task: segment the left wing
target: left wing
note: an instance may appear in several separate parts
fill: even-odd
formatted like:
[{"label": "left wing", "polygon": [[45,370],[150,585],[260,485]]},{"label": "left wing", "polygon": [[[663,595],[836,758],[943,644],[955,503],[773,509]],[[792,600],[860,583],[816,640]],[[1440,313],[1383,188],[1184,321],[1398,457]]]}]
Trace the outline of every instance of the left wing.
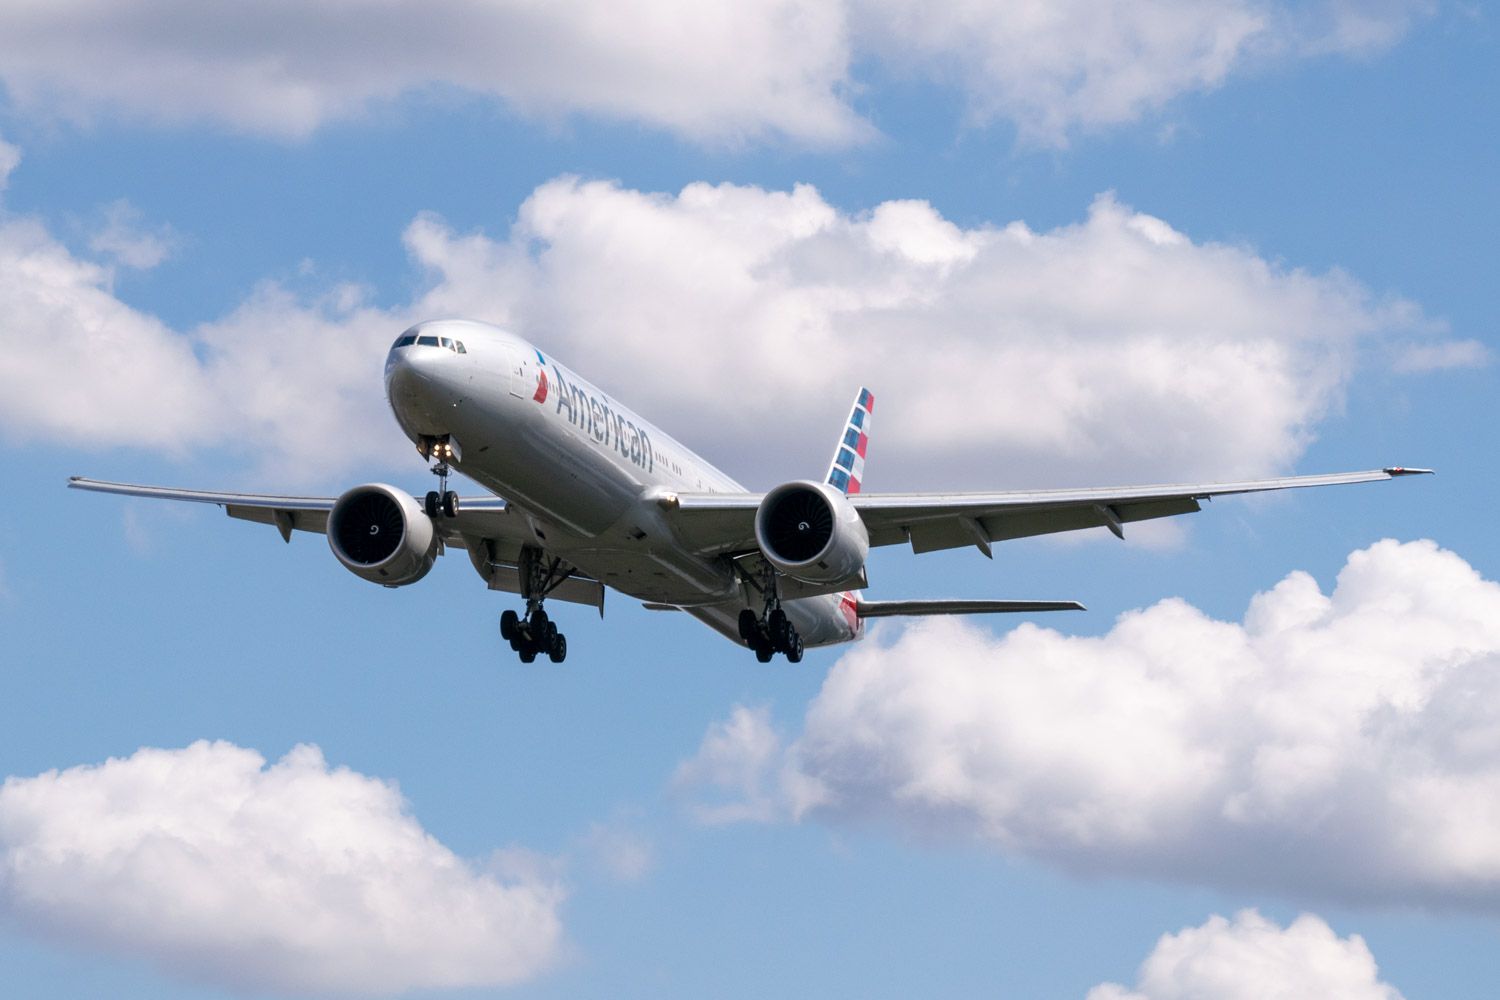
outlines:
[{"label": "left wing", "polygon": [[[862,493],[848,497],[869,531],[871,546],[908,544],[918,553],[973,545],[990,556],[990,542],[1102,526],[1122,538],[1126,523],[1199,511],[1201,501],[1218,496],[1377,481],[1432,472],[1425,469],[1390,467],[1378,470],[1211,484],[1189,484],[979,493],[924,494]],[[701,554],[746,552],[755,549],[754,516],[764,494],[734,494],[682,493],[661,498],[682,541]]]}]

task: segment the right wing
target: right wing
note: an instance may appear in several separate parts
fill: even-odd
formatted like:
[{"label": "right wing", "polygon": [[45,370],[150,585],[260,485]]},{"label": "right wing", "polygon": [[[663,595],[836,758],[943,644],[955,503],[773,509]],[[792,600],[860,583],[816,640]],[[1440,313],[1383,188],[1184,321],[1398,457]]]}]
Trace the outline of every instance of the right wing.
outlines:
[{"label": "right wing", "polygon": [[[521,593],[519,566],[521,546],[536,543],[529,524],[497,496],[461,498],[457,517],[442,517],[435,521],[444,546],[463,548],[490,589],[514,593]],[[135,497],[213,504],[222,507],[230,517],[273,525],[288,543],[294,530],[326,534],[328,516],[337,498],[286,496],[203,491],[101,481],[73,476],[68,483],[70,488]],[[602,615],[604,594],[602,583],[576,571],[571,573],[548,594],[554,599],[597,607]]]},{"label": "right wing", "polygon": [[[991,542],[1103,526],[1122,538],[1126,523],[1199,511],[1200,501],[1219,496],[1387,480],[1408,475],[1427,474],[1432,470],[1390,467],[1367,471],[1223,483],[1016,491],[992,493],[861,493],[847,497],[866,525],[872,546],[907,544],[917,553],[974,545],[989,556]],[[764,494],[685,493],[668,495],[661,500],[682,540],[701,554],[749,552],[755,549],[754,516]]]}]

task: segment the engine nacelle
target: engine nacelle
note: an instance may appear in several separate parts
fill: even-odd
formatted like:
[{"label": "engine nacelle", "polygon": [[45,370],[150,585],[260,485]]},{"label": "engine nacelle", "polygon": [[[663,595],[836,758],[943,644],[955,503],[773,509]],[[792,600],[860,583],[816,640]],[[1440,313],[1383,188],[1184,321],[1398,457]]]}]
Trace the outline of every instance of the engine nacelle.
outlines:
[{"label": "engine nacelle", "polygon": [[768,561],[783,574],[806,583],[830,584],[857,576],[863,568],[869,549],[868,532],[858,513],[842,492],[827,484],[797,480],[775,488],[766,495],[756,512],[755,529],[757,543]]},{"label": "engine nacelle", "polygon": [[439,539],[434,524],[410,494],[388,485],[375,483],[357,486],[340,495],[329,513],[326,534],[331,550],[342,565],[361,578],[392,587],[415,583],[429,572],[439,552]]}]

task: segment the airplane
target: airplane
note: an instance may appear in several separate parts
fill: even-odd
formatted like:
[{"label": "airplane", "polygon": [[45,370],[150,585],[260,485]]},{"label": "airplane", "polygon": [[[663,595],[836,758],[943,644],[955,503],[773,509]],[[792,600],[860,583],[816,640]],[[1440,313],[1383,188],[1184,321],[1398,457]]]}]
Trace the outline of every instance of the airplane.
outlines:
[{"label": "airplane", "polygon": [[[130,496],[217,504],[231,517],[273,525],[288,543],[294,531],[323,532],[337,561],[360,578],[392,588],[417,583],[448,548],[462,548],[490,590],[519,595],[525,610],[505,609],[499,621],[501,635],[527,664],[542,654],[561,664],[568,643],[544,608],[548,599],[602,608],[609,588],[657,610],[686,612],[768,662],[778,653],[798,663],[807,649],[861,639],[869,618],[1085,610],[1075,601],[995,600],[865,600],[869,549],[905,543],[915,554],[971,546],[991,558],[993,542],[1103,526],[1123,540],[1126,524],[1198,511],[1202,500],[1226,495],[1391,479],[1432,470],[1394,467],[1366,471],[1225,483],[971,493],[878,493],[862,491],[874,396],[860,388],[822,480],[791,480],[763,493],[752,492],[530,342],[499,327],[467,319],[420,322],[397,337],[383,367],[386,395],[397,422],[438,478],[439,488],[420,498],[386,483],[358,484],[335,498],[258,495],[163,488],[72,477],[69,487]],[[453,470],[482,486],[490,495],[461,498],[447,487]]]}]

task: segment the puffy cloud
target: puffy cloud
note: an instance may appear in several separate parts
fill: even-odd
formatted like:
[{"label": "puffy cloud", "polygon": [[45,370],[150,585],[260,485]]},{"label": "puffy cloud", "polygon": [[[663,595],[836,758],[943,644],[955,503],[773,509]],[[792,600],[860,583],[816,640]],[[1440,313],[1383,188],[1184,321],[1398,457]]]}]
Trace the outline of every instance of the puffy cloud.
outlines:
[{"label": "puffy cloud", "polygon": [[1271,0],[1058,0],[1043,4],[952,4],[935,10],[914,0],[745,0],[731,5],[680,0],[584,0],[398,3],[363,0],[320,6],[281,0],[247,6],[156,0],[123,5],[100,0],[57,0],[47,4],[10,4],[0,11],[0,77],[14,102],[27,111],[85,118],[108,112],[163,122],[213,121],[253,132],[295,137],[410,93],[456,88],[542,117],[579,113],[648,123],[698,140],[735,141],[777,136],[809,144],[847,143],[873,133],[846,100],[848,93],[870,82],[850,79],[853,64],[878,65],[951,83],[963,90],[977,119],[1007,118],[1030,140],[1061,144],[1072,130],[1134,121],[1181,94],[1210,89],[1256,60],[1378,50],[1399,38],[1428,0],[1386,0],[1371,4],[1328,0],[1308,6]]},{"label": "puffy cloud", "polygon": [[957,83],[968,97],[971,116],[980,121],[1002,118],[1015,122],[1024,141],[1063,146],[1073,131],[1129,123],[1157,110],[1179,95],[1214,89],[1233,72],[1269,58],[1334,53],[1366,53],[1395,43],[1418,13],[1431,7],[1425,0],[1395,0],[1374,4],[1351,4],[1334,0],[1308,5],[1249,0],[1057,0],[1043,4],[953,4],[934,8],[917,0],[854,0],[852,21],[859,42],[893,65]]},{"label": "puffy cloud", "polygon": [[548,881],[476,870],[423,831],[392,784],[328,765],[316,747],[300,745],[270,767],[258,753],[223,742],[200,742],[179,750],[143,749],[128,758],[6,781],[0,788],[0,908],[25,926],[58,939],[150,959],[173,974],[240,990],[390,994],[410,989],[502,984],[535,976],[558,956],[560,890]]},{"label": "puffy cloud", "polygon": [[[1378,297],[1342,273],[1311,274],[1272,263],[1246,247],[1195,242],[1166,223],[1102,194],[1079,223],[1040,233],[1022,223],[961,229],[923,201],[886,202],[863,214],[841,213],[807,185],[788,191],[693,183],[674,196],[564,178],[545,184],[523,205],[508,242],[447,232],[435,218],[420,219],[407,234],[414,253],[436,276],[422,311],[493,317],[530,336],[585,373],[613,373],[605,387],[666,428],[698,426],[732,397],[738,416],[687,444],[711,445],[760,485],[822,468],[830,435],[861,382],[878,396],[870,481],[883,488],[1055,483],[1061,480],[1239,476],[1287,468],[1301,452],[1356,365],[1361,343],[1431,326],[1412,303]],[[754,465],[769,431],[786,450]],[[678,378],[661,377],[664,358]]]},{"label": "puffy cloud", "polygon": [[704,4],[681,0],[584,0],[394,3],[383,0],[351,0],[328,6],[281,0],[247,6],[163,0],[121,5],[101,0],[60,0],[51,4],[7,5],[0,13],[0,75],[14,102],[26,110],[83,118],[106,112],[171,123],[210,120],[251,132],[297,137],[410,92],[448,87],[494,98],[524,112],[552,116],[577,112],[644,122],[698,138],[729,141],[776,134],[815,144],[848,142],[869,130],[839,97],[849,61],[841,5],[821,0],[753,0],[732,4]]},{"label": "puffy cloud", "polygon": [[[178,456],[210,444],[260,462],[283,482],[299,482],[372,465],[389,466],[410,454],[384,404],[381,374],[384,352],[408,317],[366,307],[361,289],[338,286],[314,301],[299,301],[275,285],[265,285],[228,316],[184,333],[121,301],[113,292],[114,268],[74,255],[36,219],[0,217],[0,392],[0,428],[12,442],[39,439],[86,447],[139,446]],[[140,228],[127,213],[95,238],[96,250],[132,266],[144,266],[166,248],[161,233],[132,236],[125,223]]]},{"label": "puffy cloud", "polygon": [[1500,584],[1484,579],[1460,557],[1427,541],[1403,544],[1386,540],[1351,555],[1330,595],[1300,571],[1254,598],[1242,622],[1216,621],[1177,598],[1122,616],[1103,637],[1071,637],[1027,624],[1000,637],[962,623],[936,619],[846,653],[831,671],[792,743],[776,754],[751,741],[739,769],[714,732],[698,757],[714,766],[702,776],[758,807],[779,793],[782,815],[813,816],[831,822],[878,820],[924,835],[975,840],[1006,853],[1048,861],[1069,870],[1276,889],[1300,896],[1500,907]]},{"label": "puffy cloud", "polygon": [[[355,287],[339,286],[310,301],[268,284],[227,317],[179,332],[114,297],[112,268],[74,256],[34,220],[0,218],[0,340],[0,421],[14,440],[42,436],[85,445],[132,444],[179,452],[207,444],[241,452],[285,481],[374,469],[414,460],[385,408],[379,368],[390,339],[412,320],[454,314],[500,322],[535,340],[667,429],[699,427],[733,398],[737,418],[686,439],[757,486],[821,470],[833,430],[862,382],[877,392],[873,481],[883,488],[986,487],[1253,475],[1289,468],[1345,385],[1365,343],[1384,345],[1417,330],[1434,351],[1446,343],[1412,303],[1378,297],[1343,273],[1312,274],[1273,264],[1245,247],[1195,242],[1166,223],[1101,195],[1079,223],[1040,233],[1020,223],[962,229],[921,201],[891,201],[859,215],[838,211],[807,185],[787,191],[696,183],[671,196],[564,178],[543,185],[525,202],[507,239],[452,232],[434,216],[419,216],[405,232],[407,248],[430,285],[409,304],[379,310]],[[785,445],[773,453],[763,447],[768,433]]]},{"label": "puffy cloud", "polygon": [[1306,996],[1323,1000],[1402,1000],[1398,990],[1379,980],[1375,960],[1360,935],[1340,939],[1322,918],[1304,913],[1284,929],[1250,909],[1229,920],[1215,915],[1202,925],[1163,936],[1141,967],[1134,991],[1115,983],[1099,985],[1089,992],[1086,1000],[1196,1000],[1210,997],[1216,1000],[1295,1000]]}]

